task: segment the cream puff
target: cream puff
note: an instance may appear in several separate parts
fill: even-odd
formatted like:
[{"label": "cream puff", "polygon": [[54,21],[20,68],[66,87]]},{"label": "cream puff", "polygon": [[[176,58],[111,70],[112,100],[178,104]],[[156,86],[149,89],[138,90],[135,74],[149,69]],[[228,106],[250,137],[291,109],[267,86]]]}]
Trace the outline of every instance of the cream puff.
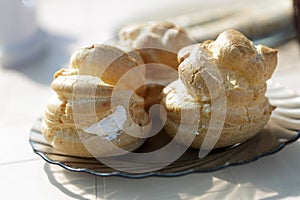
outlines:
[{"label": "cream puff", "polygon": [[[216,148],[227,146],[243,142],[257,134],[264,126],[267,122],[273,109],[265,95],[266,87],[266,82],[271,76],[277,64],[277,50],[261,45],[256,46],[240,32],[233,30],[227,30],[219,35],[215,41],[207,41],[203,43],[190,46],[184,48],[179,52],[178,59],[181,62],[178,69],[179,79],[173,82],[163,89],[163,98],[161,103],[166,110],[164,118],[166,118],[165,129],[168,134],[175,139],[175,136],[180,132],[176,140],[181,143],[189,145],[193,148],[200,148],[204,141],[205,137],[210,137],[207,133],[209,128],[214,131],[216,127],[210,126],[210,122],[217,119],[212,119],[212,112],[224,112],[223,126],[221,130],[221,133],[214,146]],[[215,110],[212,109],[212,103],[221,99],[225,101],[215,108]],[[198,118],[192,114],[182,117],[181,113],[192,113],[192,111],[197,112]],[[192,133],[190,127],[197,124],[197,130]],[[191,141],[189,144],[185,141]]]},{"label": "cream puff", "polygon": [[177,79],[177,69],[178,67],[177,54],[180,49],[188,45],[192,44],[192,40],[187,36],[185,30],[179,26],[167,21],[162,21],[158,22],[151,22],[129,25],[123,28],[119,32],[119,38],[118,45],[126,47],[129,50],[137,52],[142,58],[146,71],[147,92],[144,97],[145,99],[145,104],[147,109],[152,105],[160,102],[161,98],[160,94],[164,86]]},{"label": "cream puff", "polygon": [[[144,109],[144,99],[135,93],[134,80],[120,82],[125,73],[138,66],[136,60],[118,48],[105,45],[94,45],[90,47],[82,48],[73,54],[71,61],[70,68],[62,69],[55,73],[51,86],[55,93],[48,103],[42,123],[42,132],[45,138],[54,148],[70,155],[78,156],[97,157],[104,157],[124,154],[134,150],[143,144],[147,135],[147,125],[149,125],[150,120]],[[141,71],[134,73],[135,81],[143,81],[144,73]],[[120,86],[117,88],[118,82]]]}]

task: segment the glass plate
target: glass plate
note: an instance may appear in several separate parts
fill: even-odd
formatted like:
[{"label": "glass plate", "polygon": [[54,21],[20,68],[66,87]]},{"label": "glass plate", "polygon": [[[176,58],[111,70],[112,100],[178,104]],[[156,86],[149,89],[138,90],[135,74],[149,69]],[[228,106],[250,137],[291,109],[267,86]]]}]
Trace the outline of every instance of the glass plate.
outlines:
[{"label": "glass plate", "polygon": [[[40,128],[41,119],[38,119],[30,132],[30,142],[34,152],[41,156],[47,162],[61,166],[69,170],[79,172],[84,172],[100,176],[119,176],[131,178],[139,178],[151,176],[172,177],[198,172],[211,172],[235,165],[242,165],[256,160],[260,158],[277,152],[288,144],[297,140],[300,136],[300,131],[287,129],[276,123],[271,119],[263,130],[262,130],[254,137],[243,143],[228,147],[212,150],[206,157],[199,159],[197,150],[189,149],[178,159],[166,167],[156,171],[144,173],[128,173],[116,170],[108,167],[95,158],[91,158],[79,157],[67,155],[56,150],[45,141],[41,133]],[[147,140],[136,152],[149,152],[158,149],[170,141],[169,137],[162,131]],[[156,140],[158,136],[160,139]]]}]

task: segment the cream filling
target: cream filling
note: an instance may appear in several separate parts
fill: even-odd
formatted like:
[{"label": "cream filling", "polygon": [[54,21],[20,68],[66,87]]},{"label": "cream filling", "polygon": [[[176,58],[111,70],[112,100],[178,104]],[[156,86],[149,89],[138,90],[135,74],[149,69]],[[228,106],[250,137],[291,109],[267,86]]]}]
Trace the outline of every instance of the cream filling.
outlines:
[{"label": "cream filling", "polygon": [[202,109],[203,112],[207,114],[211,112],[211,108],[210,104],[203,104]]},{"label": "cream filling", "polygon": [[82,129],[84,131],[91,134],[101,136],[106,139],[109,140],[113,140],[117,138],[121,133],[124,127],[124,125],[127,119],[126,111],[124,107],[122,106],[117,106],[115,111],[113,113],[102,119],[98,122],[91,125]]}]

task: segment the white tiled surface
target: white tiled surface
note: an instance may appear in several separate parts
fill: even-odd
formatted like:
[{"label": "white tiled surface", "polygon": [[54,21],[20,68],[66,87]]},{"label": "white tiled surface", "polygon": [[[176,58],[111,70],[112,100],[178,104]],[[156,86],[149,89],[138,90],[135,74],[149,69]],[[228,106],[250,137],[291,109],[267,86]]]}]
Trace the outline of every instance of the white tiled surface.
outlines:
[{"label": "white tiled surface", "polygon": [[[212,173],[196,174],[188,175],[180,177],[168,178],[161,178],[157,177],[140,179],[135,179],[129,180],[124,178],[116,177],[112,177],[104,178],[105,195],[106,199],[122,199],[126,200],[135,199],[191,199],[195,198],[200,199],[206,199],[209,197],[217,196],[221,194],[224,194],[230,191],[232,187],[232,177],[229,170],[224,170]],[[104,179],[98,178],[98,182],[102,182]],[[102,191],[102,188],[99,189]]]},{"label": "white tiled surface", "polygon": [[[39,0],[38,5],[38,15],[41,26],[47,33],[48,42],[45,49],[40,56],[30,63],[25,64],[18,69],[0,69],[0,103],[1,107],[0,118],[0,199],[198,199],[300,199],[300,177],[299,173],[300,161],[299,157],[300,147],[299,142],[293,143],[277,154],[263,158],[253,163],[243,166],[233,167],[213,173],[195,174],[174,178],[163,178],[129,179],[117,177],[96,177],[88,174],[71,172],[55,165],[46,164],[40,157],[34,154],[28,141],[28,133],[33,123],[43,112],[46,102],[52,93],[49,87],[54,72],[59,68],[67,65],[70,54],[80,46],[109,39],[116,27],[128,20],[133,20],[133,16],[142,15],[144,19],[150,19],[153,13],[158,13],[155,18],[170,16],[175,9],[178,14],[201,7],[195,4],[208,6],[207,1],[191,0],[188,7],[186,1],[161,0],[159,5],[150,0],[141,1],[133,0],[119,1],[117,7],[115,2],[111,3],[104,1],[91,0],[87,1],[77,0]],[[274,81],[293,89],[300,94],[300,82],[299,78],[300,70],[300,53],[295,41],[279,47],[279,66],[274,76]],[[220,1],[209,1],[209,5],[216,6]],[[156,10],[158,8],[169,8]]]},{"label": "white tiled surface", "polygon": [[65,199],[95,199],[96,192],[95,189],[95,177],[85,174],[80,174],[67,171],[57,166],[50,166],[41,160],[31,161],[19,163],[3,165],[0,165],[0,175],[1,179],[0,183],[1,193],[1,199]]},{"label": "white tiled surface", "polygon": [[296,155],[300,152],[300,143],[297,142],[288,146],[283,150],[275,154],[261,159],[252,163],[245,165],[237,167],[231,167],[231,170],[234,177],[239,186],[240,190],[244,192],[249,198],[245,199],[254,199],[249,196],[255,195],[251,193],[259,192],[269,197],[269,199],[299,199],[300,195],[300,185],[299,170],[300,163]]}]

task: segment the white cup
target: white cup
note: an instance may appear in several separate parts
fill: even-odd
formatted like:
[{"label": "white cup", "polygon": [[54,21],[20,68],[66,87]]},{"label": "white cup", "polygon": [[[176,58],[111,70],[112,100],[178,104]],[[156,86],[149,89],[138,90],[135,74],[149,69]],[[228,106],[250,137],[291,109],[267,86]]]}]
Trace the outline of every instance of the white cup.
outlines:
[{"label": "white cup", "polygon": [[42,34],[43,35],[42,31],[38,29],[36,17],[35,6],[35,0],[0,0],[0,65],[7,67],[16,67],[20,65],[24,62],[35,56],[42,46],[43,40]]}]

